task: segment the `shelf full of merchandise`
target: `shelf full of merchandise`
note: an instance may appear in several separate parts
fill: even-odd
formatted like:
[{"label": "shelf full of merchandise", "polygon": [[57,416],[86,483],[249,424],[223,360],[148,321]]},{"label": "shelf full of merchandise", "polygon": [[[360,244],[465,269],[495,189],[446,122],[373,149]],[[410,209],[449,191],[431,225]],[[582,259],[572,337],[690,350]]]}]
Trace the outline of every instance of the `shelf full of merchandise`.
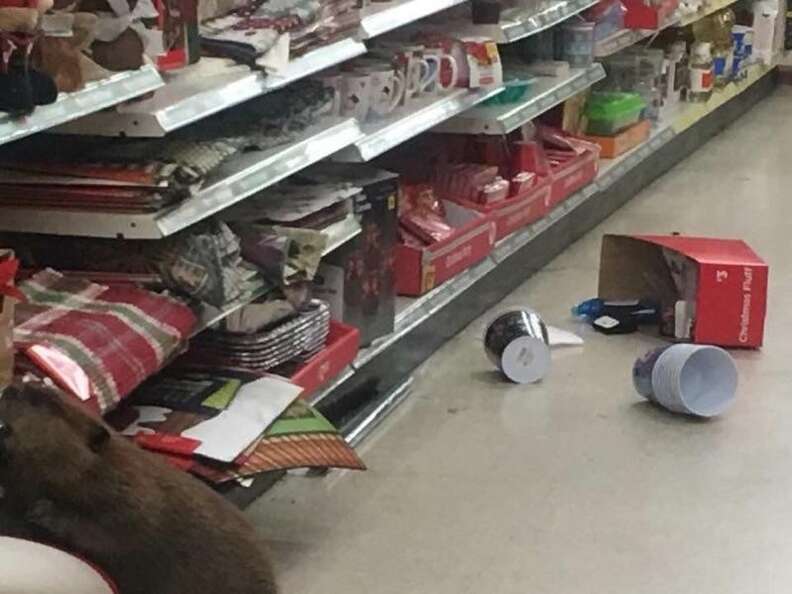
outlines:
[{"label": "shelf full of merchandise", "polygon": [[167,237],[215,214],[331,155],[359,139],[362,135],[356,120],[349,118],[324,120],[304,131],[297,140],[289,144],[262,151],[244,152],[228,160],[205,183],[203,188],[177,205],[155,213],[135,214],[94,211],[90,212],[51,208],[15,207],[0,207],[0,230],[74,236],[137,239],[159,239]]},{"label": "shelf full of merchandise", "polygon": [[[515,103],[500,105],[490,105],[476,107],[438,126],[437,131],[449,133],[502,135],[509,133],[548,110],[572,97],[606,77],[605,72],[601,64],[595,63],[588,68],[571,69],[568,75],[559,77],[539,77],[527,97]],[[515,69],[510,69],[510,74],[521,74]]]}]

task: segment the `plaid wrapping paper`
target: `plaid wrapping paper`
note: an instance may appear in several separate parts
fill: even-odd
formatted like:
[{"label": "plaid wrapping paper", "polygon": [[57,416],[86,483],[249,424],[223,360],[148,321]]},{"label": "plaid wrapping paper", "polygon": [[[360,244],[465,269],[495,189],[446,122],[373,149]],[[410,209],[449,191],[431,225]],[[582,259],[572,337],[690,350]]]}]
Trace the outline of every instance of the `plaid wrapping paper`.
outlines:
[{"label": "plaid wrapping paper", "polygon": [[270,471],[304,468],[340,468],[365,471],[366,466],[354,450],[338,432],[336,428],[315,409],[306,403],[298,400],[294,403],[269,427],[260,440],[250,446],[235,462],[234,467],[226,468],[195,462],[189,469],[196,475],[216,484],[247,477]]},{"label": "plaid wrapping paper", "polygon": [[181,349],[196,323],[195,315],[187,306],[169,297],[128,286],[105,287],[80,279],[66,277],[49,269],[38,273],[20,285],[20,289],[29,301],[16,307],[14,343],[21,352],[38,344],[56,349],[79,366],[91,382],[91,404],[102,413],[110,409],[142,382],[161,368]]}]

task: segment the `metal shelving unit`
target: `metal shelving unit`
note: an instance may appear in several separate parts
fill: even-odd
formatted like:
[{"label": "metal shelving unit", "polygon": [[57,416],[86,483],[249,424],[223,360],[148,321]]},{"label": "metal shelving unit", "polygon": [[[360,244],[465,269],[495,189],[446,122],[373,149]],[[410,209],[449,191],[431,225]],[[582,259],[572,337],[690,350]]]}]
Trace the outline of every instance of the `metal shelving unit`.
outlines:
[{"label": "metal shelving unit", "polygon": [[399,110],[385,119],[362,126],[363,137],[336,155],[333,160],[345,162],[362,162],[369,161],[391,149],[449,119],[502,92],[503,86],[491,89],[470,90],[466,89],[456,89],[441,97],[422,99],[418,106],[407,112]]},{"label": "metal shelving unit", "polygon": [[115,74],[104,80],[88,83],[81,91],[61,94],[54,104],[37,107],[32,114],[14,119],[7,114],[0,114],[0,145],[21,139],[129,100],[162,87],[164,82],[154,67],[149,64],[138,70]]},{"label": "metal shelving unit", "polygon": [[216,75],[197,80],[193,77],[177,74],[167,78],[167,85],[149,100],[85,118],[59,129],[61,133],[90,134],[107,136],[160,137],[255,97],[283,88],[296,81],[366,53],[367,49],[362,42],[352,39],[345,39],[314,51],[292,61],[282,73],[267,75],[247,69],[235,69],[227,75]]},{"label": "metal shelving unit", "polygon": [[130,214],[72,210],[11,207],[0,207],[0,230],[77,236],[137,239],[158,239],[169,236],[217,213],[331,155],[359,139],[362,134],[355,119],[330,119],[306,130],[296,142],[265,151],[242,153],[221,166],[198,193],[175,206],[153,214]]},{"label": "metal shelving unit", "polygon": [[404,26],[431,15],[462,4],[469,0],[396,0],[389,2],[372,4],[363,10],[361,21],[361,31],[363,39],[369,39],[375,37]]},{"label": "metal shelving unit", "polygon": [[518,128],[527,122],[592,85],[605,77],[605,71],[600,64],[596,63],[586,69],[573,69],[567,77],[562,78],[550,77],[540,77],[534,85],[529,96],[517,103],[503,105],[481,106],[473,108],[438,126],[437,131],[450,133],[499,135],[506,134]]},{"label": "metal shelving unit", "polygon": [[452,25],[454,30],[463,35],[488,37],[500,44],[510,44],[552,27],[562,22],[596,4],[598,0],[552,0],[531,6],[519,7],[503,11],[500,23],[492,25],[475,25],[465,22],[454,21]]},{"label": "metal shelving unit", "polygon": [[584,210],[595,197],[607,196],[614,186],[630,178],[630,173],[656,155],[683,132],[750,88],[771,72],[772,67],[755,65],[750,68],[747,79],[730,85],[714,94],[709,102],[702,104],[682,104],[679,109],[666,111],[645,142],[615,159],[601,160],[598,178],[556,207],[548,216],[500,241],[488,257],[463,273],[418,298],[398,297],[396,327],[394,332],[361,351],[349,370],[331,386],[314,398],[314,405],[336,406],[346,386],[361,382],[369,375],[366,367],[391,349],[395,349],[387,364],[401,368],[395,360],[396,354],[405,352],[400,344],[410,340],[411,334],[436,317],[447,320],[444,313],[454,301],[476,292],[476,285],[489,275],[498,273],[517,254],[554,232],[554,228],[570,218],[575,212]]}]

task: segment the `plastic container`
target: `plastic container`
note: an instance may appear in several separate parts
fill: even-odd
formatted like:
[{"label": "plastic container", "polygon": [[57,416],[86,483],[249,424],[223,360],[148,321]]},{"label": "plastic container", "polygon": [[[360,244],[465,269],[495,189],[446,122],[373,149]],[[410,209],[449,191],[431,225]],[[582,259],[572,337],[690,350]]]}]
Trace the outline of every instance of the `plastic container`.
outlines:
[{"label": "plastic container", "polygon": [[575,68],[585,68],[589,66],[593,63],[594,56],[595,30],[595,24],[590,22],[581,21],[577,22],[566,23],[563,27],[563,59],[569,63],[570,67]]},{"label": "plastic container", "polygon": [[641,119],[642,112],[646,107],[646,103],[640,95],[636,93],[606,92],[594,92],[590,97],[586,105],[585,114],[588,122],[586,130],[587,134],[598,136],[612,136],[633,125]]},{"label": "plastic container", "polygon": [[485,101],[483,105],[504,105],[518,102],[526,96],[535,82],[536,78],[528,78],[524,79],[515,79],[504,81],[504,91]]}]

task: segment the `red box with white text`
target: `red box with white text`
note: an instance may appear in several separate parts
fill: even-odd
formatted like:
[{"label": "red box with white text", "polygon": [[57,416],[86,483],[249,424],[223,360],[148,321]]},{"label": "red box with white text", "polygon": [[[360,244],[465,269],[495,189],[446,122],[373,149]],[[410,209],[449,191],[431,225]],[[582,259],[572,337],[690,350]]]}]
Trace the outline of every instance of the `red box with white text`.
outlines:
[{"label": "red box with white text", "polygon": [[603,238],[599,284],[599,297],[610,300],[652,298],[659,302],[665,323],[670,322],[676,339],[728,347],[760,347],[763,341],[768,287],[769,266],[742,240],[676,236],[638,235],[634,236],[607,235]]}]

